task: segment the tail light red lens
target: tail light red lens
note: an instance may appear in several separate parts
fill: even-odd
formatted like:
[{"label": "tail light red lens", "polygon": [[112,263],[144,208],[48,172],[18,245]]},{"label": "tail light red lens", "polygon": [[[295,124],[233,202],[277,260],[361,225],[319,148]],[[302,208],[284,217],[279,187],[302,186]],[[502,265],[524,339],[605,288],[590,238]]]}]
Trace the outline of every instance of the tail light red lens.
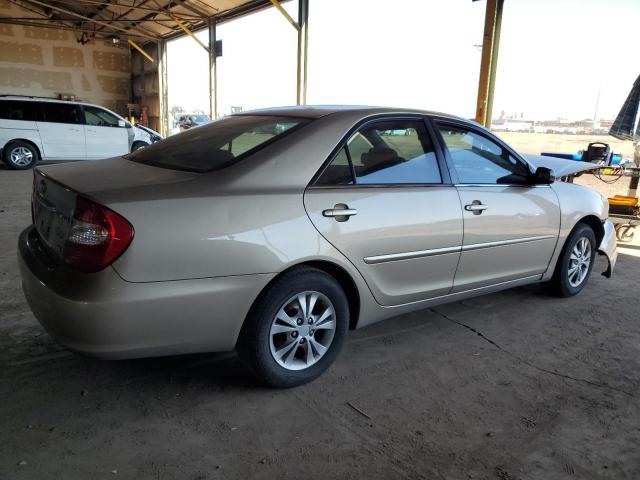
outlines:
[{"label": "tail light red lens", "polygon": [[115,261],[128,248],[135,234],[132,225],[123,217],[110,209],[82,197],[78,195],[72,224],[64,247],[63,258],[65,263],[78,270],[89,273],[100,271]]}]

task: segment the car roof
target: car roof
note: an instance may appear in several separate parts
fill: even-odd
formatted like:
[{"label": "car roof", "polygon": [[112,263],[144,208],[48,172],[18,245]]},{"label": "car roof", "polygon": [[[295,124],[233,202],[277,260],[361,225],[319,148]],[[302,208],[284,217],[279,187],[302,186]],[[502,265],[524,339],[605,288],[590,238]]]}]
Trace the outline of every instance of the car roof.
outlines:
[{"label": "car roof", "polygon": [[397,115],[408,114],[430,115],[468,121],[467,119],[444,113],[433,111],[416,109],[375,106],[349,105],[306,105],[304,106],[290,106],[259,109],[243,112],[233,115],[260,115],[283,116],[314,119],[320,118],[329,115],[338,115],[343,114],[347,115],[360,114],[364,117],[380,114],[393,114]]},{"label": "car roof", "polygon": [[119,114],[110,109],[100,105],[85,102],[68,100],[59,99],[47,97],[30,96],[14,95],[8,95],[4,94],[0,96],[0,101],[5,100],[15,100],[35,102],[60,103],[67,104],[71,104],[87,106],[99,108],[107,111],[119,117],[125,118]]}]

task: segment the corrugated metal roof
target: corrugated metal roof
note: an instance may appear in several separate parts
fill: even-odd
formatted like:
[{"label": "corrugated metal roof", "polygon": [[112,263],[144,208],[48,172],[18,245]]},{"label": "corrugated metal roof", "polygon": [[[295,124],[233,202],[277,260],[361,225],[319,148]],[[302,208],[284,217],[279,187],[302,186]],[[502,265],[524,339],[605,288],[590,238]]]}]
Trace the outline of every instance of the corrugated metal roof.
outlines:
[{"label": "corrugated metal roof", "polygon": [[0,0],[19,6],[24,13],[23,17],[0,17],[0,23],[26,24],[48,28],[59,28],[81,32],[87,35],[102,38],[111,36],[130,37],[139,41],[165,39],[181,34],[182,30],[178,24],[181,23],[191,30],[196,30],[206,25],[209,18],[213,17],[223,20],[239,16],[272,4],[269,0]]}]

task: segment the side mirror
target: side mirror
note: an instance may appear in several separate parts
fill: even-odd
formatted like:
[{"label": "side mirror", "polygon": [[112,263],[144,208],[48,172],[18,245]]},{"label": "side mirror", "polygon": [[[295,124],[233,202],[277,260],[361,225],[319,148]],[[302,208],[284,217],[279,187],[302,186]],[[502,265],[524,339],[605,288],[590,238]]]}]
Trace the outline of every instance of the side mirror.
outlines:
[{"label": "side mirror", "polygon": [[131,128],[131,124],[128,122],[124,120],[118,120],[118,127],[127,128]]},{"label": "side mirror", "polygon": [[533,176],[533,183],[535,184],[544,185],[553,183],[555,180],[554,172],[550,169],[545,167],[538,167],[535,172]]}]

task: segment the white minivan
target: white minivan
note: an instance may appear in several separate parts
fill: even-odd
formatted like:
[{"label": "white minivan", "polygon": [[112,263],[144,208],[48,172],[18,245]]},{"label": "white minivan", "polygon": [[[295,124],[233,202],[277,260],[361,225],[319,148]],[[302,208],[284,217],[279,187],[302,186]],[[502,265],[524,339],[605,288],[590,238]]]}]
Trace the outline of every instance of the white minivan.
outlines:
[{"label": "white minivan", "polygon": [[2,160],[12,169],[27,169],[33,167],[38,160],[87,160],[107,158],[125,154],[144,147],[163,138],[151,129],[134,126],[118,114],[97,105],[43,98],[8,95],[0,95],[0,152]]}]

